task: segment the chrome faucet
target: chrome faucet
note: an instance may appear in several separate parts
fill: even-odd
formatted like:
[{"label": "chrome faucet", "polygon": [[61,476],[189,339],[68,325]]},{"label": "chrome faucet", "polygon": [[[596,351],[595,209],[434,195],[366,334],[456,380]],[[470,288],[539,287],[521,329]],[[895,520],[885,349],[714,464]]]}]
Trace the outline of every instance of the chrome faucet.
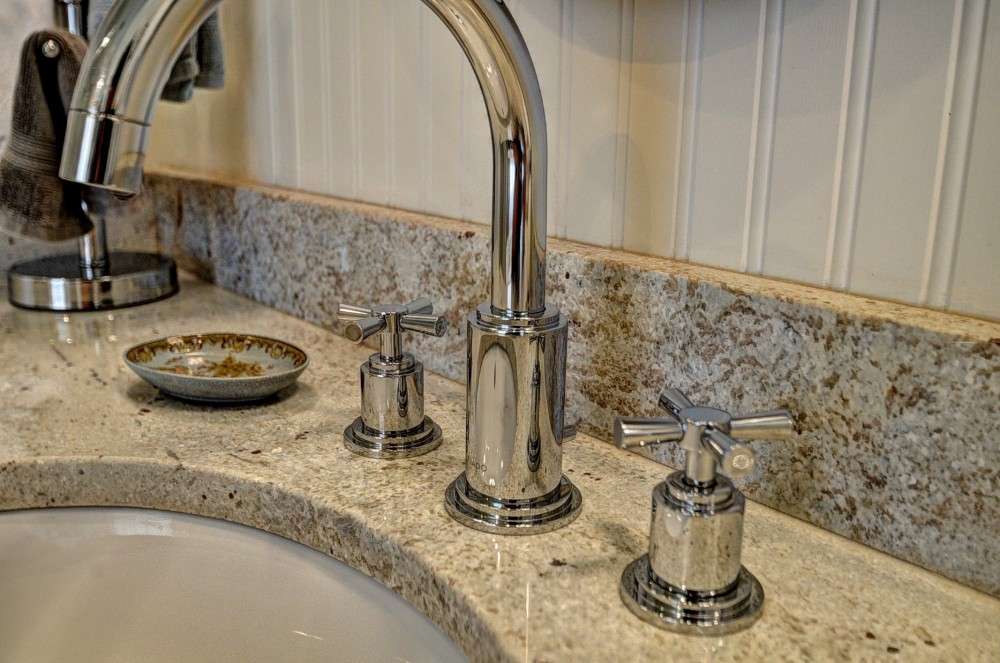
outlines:
[{"label": "chrome faucet", "polygon": [[[524,40],[502,0],[422,0],[451,30],[474,68],[487,106],[493,142],[494,174],[490,300],[468,316],[466,469],[446,491],[448,513],[469,527],[499,533],[534,533],[564,526],[580,513],[581,495],[562,473],[562,456],[567,320],[555,307],[545,305],[546,189],[547,149],[544,109],[535,71]],[[222,0],[118,0],[94,35],[76,86],[67,123],[61,178],[132,195],[140,190],[148,137],[155,107],[171,67],[185,43]]]},{"label": "chrome faucet", "polygon": [[338,320],[348,321],[344,335],[354,343],[360,343],[372,336],[378,335],[379,347],[360,368],[361,413],[344,431],[344,444],[350,451],[370,458],[385,459],[409,458],[433,451],[442,442],[442,430],[424,412],[424,380],[423,365],[410,353],[403,351],[402,332],[411,331],[439,337],[444,335],[448,327],[445,317],[433,315],[433,304],[424,297],[404,305],[382,305],[364,307],[340,303],[337,313]]}]

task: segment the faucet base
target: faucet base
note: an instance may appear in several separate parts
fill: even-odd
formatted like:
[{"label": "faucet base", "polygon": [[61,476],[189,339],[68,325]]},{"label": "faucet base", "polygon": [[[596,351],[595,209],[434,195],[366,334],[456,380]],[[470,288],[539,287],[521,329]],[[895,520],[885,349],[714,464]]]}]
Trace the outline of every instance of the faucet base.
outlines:
[{"label": "faucet base", "polygon": [[442,429],[428,417],[424,417],[422,424],[414,430],[399,434],[373,434],[364,426],[362,418],[358,417],[344,432],[344,443],[346,448],[356,454],[371,458],[389,460],[414,457],[425,454],[435,449],[442,443]]},{"label": "faucet base", "polygon": [[8,271],[8,297],[11,304],[21,308],[46,311],[89,311],[130,307],[158,301],[176,294],[179,288],[176,266],[172,259],[155,254],[115,251],[108,256],[110,267],[105,274],[88,274],[80,266],[80,254],[52,256],[17,264]]},{"label": "faucet base", "polygon": [[570,524],[580,513],[582,506],[582,498],[578,489],[563,475],[555,491],[537,498],[521,500],[495,499],[470,488],[464,472],[450,484],[445,493],[445,504],[448,514],[463,525],[481,531],[504,535],[525,535],[549,532]]},{"label": "faucet base", "polygon": [[620,596],[627,607],[641,619],[657,627],[682,634],[718,636],[734,633],[750,626],[759,618],[764,598],[764,593],[761,584],[745,567],[741,567],[737,580],[732,586],[717,593],[685,591],[662,582],[651,569],[648,555],[644,555],[625,567],[620,584]]}]

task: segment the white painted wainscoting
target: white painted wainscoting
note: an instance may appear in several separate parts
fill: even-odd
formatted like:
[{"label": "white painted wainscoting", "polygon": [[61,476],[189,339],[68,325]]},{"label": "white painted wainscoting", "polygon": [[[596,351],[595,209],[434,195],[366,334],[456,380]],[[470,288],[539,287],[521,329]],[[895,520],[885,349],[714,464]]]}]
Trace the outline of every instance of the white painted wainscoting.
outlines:
[{"label": "white painted wainscoting", "polygon": [[[533,55],[546,103],[550,144],[550,235],[986,317],[1000,318],[1000,6],[988,0],[508,0]],[[194,173],[221,174],[486,223],[492,178],[486,115],[471,68],[442,24],[417,0],[231,0],[222,7],[231,75],[226,91],[198,93],[189,106],[160,105],[149,159],[155,164]]]}]

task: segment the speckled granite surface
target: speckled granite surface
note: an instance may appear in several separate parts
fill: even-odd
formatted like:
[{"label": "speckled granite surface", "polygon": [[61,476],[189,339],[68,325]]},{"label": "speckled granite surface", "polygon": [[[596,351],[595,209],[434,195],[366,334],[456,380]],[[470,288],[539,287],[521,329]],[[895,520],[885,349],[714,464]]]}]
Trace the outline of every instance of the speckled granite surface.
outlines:
[{"label": "speckled granite surface", "polygon": [[[787,442],[753,443],[761,461],[745,491],[754,500],[1000,596],[1000,437],[992,431],[1000,413],[1000,324],[659,259],[550,240],[548,297],[571,318],[567,387],[567,421],[606,441],[615,415],[654,415],[657,392],[667,383],[683,389],[696,401],[741,412],[784,407],[795,413],[800,433]],[[387,303],[427,295],[453,324],[444,340],[412,336],[409,341],[430,370],[464,381],[465,316],[487,298],[488,230],[479,226],[305,194],[160,176],[150,177],[146,194],[155,209],[163,249],[201,277],[308,321],[329,325],[338,302]],[[654,451],[659,461],[677,463],[675,449]]]},{"label": "speckled granite surface", "polygon": [[[222,518],[258,527],[297,540],[348,562],[398,592],[437,623],[475,661],[662,661],[666,655],[684,660],[938,660],[992,661],[1000,657],[1000,601],[757,504],[748,503],[744,563],[761,579],[768,597],[763,617],[751,630],[721,639],[673,636],[638,621],[620,603],[616,587],[623,566],[646,549],[650,489],[664,474],[663,467],[583,435],[566,445],[565,467],[585,499],[582,517],[562,531],[526,538],[497,537],[463,528],[445,514],[442,494],[463,464],[464,390],[461,385],[429,374],[427,410],[444,428],[444,444],[434,453],[409,461],[379,462],[352,455],[342,447],[341,432],[357,411],[357,368],[369,352],[310,325],[204,284],[185,279],[180,296],[153,305],[107,314],[55,315],[0,308],[0,509],[77,505],[131,505],[176,510]],[[133,342],[168,333],[215,329],[250,331],[284,338],[308,350],[313,361],[297,386],[258,406],[217,408],[187,404],[166,398],[131,373],[120,360],[121,351]]]}]

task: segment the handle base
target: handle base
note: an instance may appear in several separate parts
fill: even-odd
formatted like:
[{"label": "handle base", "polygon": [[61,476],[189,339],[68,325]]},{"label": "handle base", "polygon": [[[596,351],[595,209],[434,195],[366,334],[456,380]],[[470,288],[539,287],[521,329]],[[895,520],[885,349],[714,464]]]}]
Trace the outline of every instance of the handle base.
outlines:
[{"label": "handle base", "polygon": [[360,416],[344,430],[344,443],[346,448],[356,454],[370,458],[390,460],[419,456],[431,452],[442,443],[442,429],[428,417],[424,417],[422,424],[413,430],[396,434],[381,434],[365,426]]},{"label": "handle base", "polygon": [[723,592],[715,593],[686,591],[663,582],[651,569],[648,555],[644,555],[628,565],[622,574],[619,588],[622,601],[640,619],[661,629],[688,635],[722,636],[740,631],[750,626],[759,618],[764,599],[762,584],[745,567],[741,567],[737,581]]}]

